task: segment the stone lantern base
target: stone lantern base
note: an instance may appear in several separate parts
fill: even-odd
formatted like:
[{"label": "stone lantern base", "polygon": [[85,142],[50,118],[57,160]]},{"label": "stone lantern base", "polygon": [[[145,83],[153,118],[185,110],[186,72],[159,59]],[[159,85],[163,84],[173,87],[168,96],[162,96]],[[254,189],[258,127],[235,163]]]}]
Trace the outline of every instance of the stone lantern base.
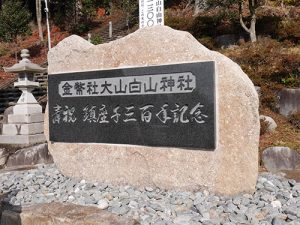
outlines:
[{"label": "stone lantern base", "polygon": [[43,133],[44,127],[44,119],[42,113],[38,113],[34,114],[12,114],[8,115],[8,124],[3,124],[2,131],[2,135],[0,135],[0,143],[5,144],[32,144],[44,142],[46,141],[45,137]]}]

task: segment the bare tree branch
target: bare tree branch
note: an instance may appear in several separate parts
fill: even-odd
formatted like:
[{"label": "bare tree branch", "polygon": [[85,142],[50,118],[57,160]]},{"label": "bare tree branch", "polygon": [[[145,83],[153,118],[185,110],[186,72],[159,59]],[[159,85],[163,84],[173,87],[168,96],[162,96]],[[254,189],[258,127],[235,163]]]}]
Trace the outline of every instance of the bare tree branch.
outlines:
[{"label": "bare tree branch", "polygon": [[243,12],[243,1],[240,0],[239,3],[239,15],[240,23],[243,28],[246,32],[250,33],[250,29],[248,28],[247,27],[244,22],[243,19],[243,14],[242,16]]},{"label": "bare tree branch", "polygon": [[191,5],[193,1],[194,0],[189,0],[185,7],[185,9],[188,9]]},{"label": "bare tree branch", "polygon": [[240,13],[240,23],[243,28],[246,32],[250,33],[250,29],[248,28],[247,27],[244,22],[243,19],[242,15]]},{"label": "bare tree branch", "polygon": [[36,15],[38,28],[40,41],[43,41],[43,35],[42,22],[41,24],[42,19],[41,6],[41,0],[36,0]]}]

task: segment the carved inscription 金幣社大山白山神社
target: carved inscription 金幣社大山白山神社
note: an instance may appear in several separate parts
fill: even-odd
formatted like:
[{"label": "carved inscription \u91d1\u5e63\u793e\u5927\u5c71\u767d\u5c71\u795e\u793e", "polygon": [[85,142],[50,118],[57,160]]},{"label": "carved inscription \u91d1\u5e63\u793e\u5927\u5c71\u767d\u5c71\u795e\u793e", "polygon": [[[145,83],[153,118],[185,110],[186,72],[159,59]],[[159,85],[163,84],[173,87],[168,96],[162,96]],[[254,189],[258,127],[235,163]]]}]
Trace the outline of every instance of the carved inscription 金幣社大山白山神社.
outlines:
[{"label": "carved inscription \u91d1\u5e63\u793e\u5927\u5c71\u767d\u5c71\u795e\u793e", "polygon": [[64,81],[59,84],[59,94],[63,97],[71,97],[94,96],[103,96],[126,95],[135,95],[158,94],[181,93],[187,93],[191,92],[195,89],[196,85],[196,77],[189,72],[186,73],[167,74],[159,75],[133,76],[129,77],[105,78],[82,80]]}]

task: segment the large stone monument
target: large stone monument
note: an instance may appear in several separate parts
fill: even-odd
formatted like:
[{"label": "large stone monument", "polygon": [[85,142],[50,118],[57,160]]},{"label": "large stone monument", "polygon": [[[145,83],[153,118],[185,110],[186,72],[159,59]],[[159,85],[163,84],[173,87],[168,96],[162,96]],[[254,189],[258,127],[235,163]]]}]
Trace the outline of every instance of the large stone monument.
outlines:
[{"label": "large stone monument", "polygon": [[[141,29],[121,39],[109,43],[96,46],[77,36],[69,36],[48,53],[49,91],[49,113],[46,117],[47,123],[45,127],[50,151],[56,164],[65,175],[95,181],[138,186],[153,186],[170,189],[198,190],[204,188],[216,193],[233,195],[238,193],[254,191],[258,172],[258,153],[259,131],[258,97],[253,84],[237,64],[221,54],[207,49],[187,32],[177,31],[165,26],[157,26],[149,28]],[[150,94],[145,92],[151,83],[158,88]],[[132,115],[138,115],[134,121]],[[118,85],[123,88],[121,93]]]},{"label": "large stone monument", "polygon": [[29,55],[29,51],[25,48],[21,53],[22,60],[18,63],[9,68],[4,68],[5,72],[16,73],[18,74],[18,81],[14,83],[14,86],[20,89],[22,93],[17,103],[12,110],[12,114],[8,114],[7,120],[2,126],[2,133],[0,136],[0,143],[5,144],[31,144],[38,143],[46,141],[45,136],[43,132],[44,124],[44,116],[42,112],[42,107],[31,93],[35,88],[39,86],[39,83],[34,81],[34,73],[44,73],[47,69],[39,66],[33,63],[28,59]]}]

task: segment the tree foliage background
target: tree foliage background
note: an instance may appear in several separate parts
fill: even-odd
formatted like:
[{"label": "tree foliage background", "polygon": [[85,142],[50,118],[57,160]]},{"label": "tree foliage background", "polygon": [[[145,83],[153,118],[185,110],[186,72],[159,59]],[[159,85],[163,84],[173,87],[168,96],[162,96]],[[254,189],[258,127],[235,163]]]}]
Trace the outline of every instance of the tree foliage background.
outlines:
[{"label": "tree foliage background", "polygon": [[[216,9],[219,12],[211,17],[208,10],[200,15],[192,15],[195,19],[192,23],[192,30],[186,29],[195,35],[198,33],[211,34],[215,36],[222,34],[222,26],[230,27],[227,31],[235,34],[239,36],[243,35],[250,36],[256,36],[254,28],[258,29],[258,36],[260,33],[262,21],[259,17],[256,23],[256,17],[252,17],[253,24],[251,30],[251,16],[249,12],[249,2],[257,2],[256,7],[261,5],[286,6],[300,6],[300,0],[232,0],[164,0],[166,11],[171,7],[190,3],[195,5],[200,1],[202,5],[207,5]],[[99,26],[99,23],[95,23],[95,17],[99,8],[105,9],[107,14],[111,14],[116,9],[120,9],[127,14],[127,19],[128,27],[138,24],[138,4],[139,0],[69,0],[65,1],[59,0],[48,0],[49,6],[51,24],[58,26],[62,30],[66,30],[71,33],[82,34],[86,33],[91,30],[96,26]],[[28,29],[28,23],[30,19],[36,23],[36,1],[30,0],[0,0],[0,14],[2,15],[0,26],[0,39],[8,41],[14,39],[16,36],[24,34]],[[189,21],[184,21],[187,17],[180,17],[180,23],[175,21],[171,23],[177,23],[179,27],[174,28],[181,29],[189,26]],[[286,28],[281,33],[291,26],[291,30],[295,30],[294,27],[299,21],[289,22],[283,23],[279,26]],[[273,19],[273,24],[281,22],[276,22],[277,18],[271,17],[266,21],[270,24]],[[43,19],[45,18],[45,14],[44,10],[45,4],[42,0],[42,11]],[[243,1],[243,13],[241,14],[238,7]],[[239,22],[242,14],[243,23]],[[2,2],[4,7],[1,8]],[[18,8],[17,10],[12,8]]]},{"label": "tree foliage background", "polygon": [[29,30],[29,24],[31,17],[29,10],[28,10],[26,5],[21,1],[17,0],[6,0],[2,6],[2,8],[0,12],[0,37],[2,40],[9,41],[15,41],[18,36],[26,34]]}]

